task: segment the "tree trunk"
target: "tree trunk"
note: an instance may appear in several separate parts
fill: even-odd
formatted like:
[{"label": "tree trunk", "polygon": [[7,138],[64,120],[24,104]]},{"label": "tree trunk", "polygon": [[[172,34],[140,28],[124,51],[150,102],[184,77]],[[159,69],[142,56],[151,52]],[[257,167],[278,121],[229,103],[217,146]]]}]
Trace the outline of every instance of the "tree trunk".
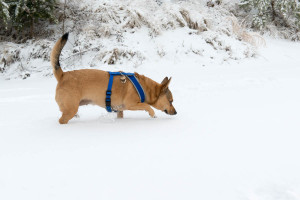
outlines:
[{"label": "tree trunk", "polygon": [[33,38],[34,34],[34,19],[33,17],[31,21],[30,34],[31,38]]},{"label": "tree trunk", "polygon": [[274,3],[275,5],[275,0],[272,0],[271,2],[272,12],[271,10],[272,14],[272,20],[274,23],[276,14],[275,10],[275,6]]},{"label": "tree trunk", "polygon": [[66,4],[66,0],[64,0],[64,4],[63,15],[63,21],[62,34],[66,33],[65,32],[65,14]]}]

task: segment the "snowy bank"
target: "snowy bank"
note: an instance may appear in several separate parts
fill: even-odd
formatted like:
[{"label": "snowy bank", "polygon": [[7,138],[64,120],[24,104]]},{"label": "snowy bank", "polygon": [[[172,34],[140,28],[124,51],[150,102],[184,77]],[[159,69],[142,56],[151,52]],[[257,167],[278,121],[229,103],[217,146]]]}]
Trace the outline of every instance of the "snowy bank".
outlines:
[{"label": "snowy bank", "polygon": [[[196,60],[203,64],[216,63],[220,64],[233,60],[239,60],[255,56],[257,50],[235,33],[231,20],[232,14],[222,6],[210,7],[200,1],[183,1],[174,2],[166,1],[161,3],[145,0],[136,0],[132,1],[126,0],[120,2],[105,0],[92,0],[88,1],[70,1],[67,10],[66,30],[71,32],[71,39],[62,54],[61,62],[65,70],[84,68],[101,68],[111,66],[112,69],[124,69],[124,66],[141,67],[145,64],[163,60],[170,61]],[[54,33],[48,39],[34,40],[28,41],[24,44],[17,44],[2,42],[0,51],[1,55],[0,70],[6,78],[26,78],[35,74],[46,76],[52,75],[49,59],[50,52],[54,43],[62,34],[60,25],[52,25],[47,28]]]}]

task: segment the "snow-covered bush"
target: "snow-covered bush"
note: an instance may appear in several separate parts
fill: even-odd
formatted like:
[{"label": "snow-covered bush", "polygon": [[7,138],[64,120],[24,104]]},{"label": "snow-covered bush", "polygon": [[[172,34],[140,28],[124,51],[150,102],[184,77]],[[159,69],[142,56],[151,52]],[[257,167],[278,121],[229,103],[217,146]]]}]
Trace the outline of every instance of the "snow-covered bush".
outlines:
[{"label": "snow-covered bush", "polygon": [[[271,27],[273,26],[277,27],[277,30],[283,29],[286,33],[288,35],[293,39],[299,39],[298,33],[300,26],[300,5],[298,0],[241,0],[240,5],[248,14],[248,16],[251,20],[252,27],[258,30],[266,30],[275,29]],[[291,36],[289,35],[294,34]]]},{"label": "snow-covered bush", "polygon": [[216,5],[220,5],[222,2],[222,0],[207,0],[207,6],[210,7],[214,7]]},{"label": "snow-covered bush", "polygon": [[[0,33],[1,35],[10,36],[10,39],[14,39],[16,42],[20,42],[20,40],[24,41],[30,37],[31,39],[34,35],[35,31],[38,32],[45,27],[46,21],[56,21],[55,12],[55,8],[57,4],[55,0],[0,0],[0,14],[1,18],[4,23],[0,25]],[[22,35],[22,39],[19,38],[20,35]],[[6,29],[2,29],[3,26]]]},{"label": "snow-covered bush", "polygon": [[[10,18],[9,11],[9,6],[2,0],[0,0],[0,21],[1,19],[0,23],[3,23],[3,25],[6,29],[7,28],[8,22]],[[0,26],[1,28],[1,24]]]},{"label": "snow-covered bush", "polygon": [[246,28],[239,23],[237,18],[233,16],[228,18],[229,19],[230,19],[232,23],[232,29],[233,31],[239,39],[247,42],[253,45],[253,46],[257,46],[257,47],[261,46],[265,46],[266,44],[265,40],[264,39],[260,34],[253,32],[247,31]]}]

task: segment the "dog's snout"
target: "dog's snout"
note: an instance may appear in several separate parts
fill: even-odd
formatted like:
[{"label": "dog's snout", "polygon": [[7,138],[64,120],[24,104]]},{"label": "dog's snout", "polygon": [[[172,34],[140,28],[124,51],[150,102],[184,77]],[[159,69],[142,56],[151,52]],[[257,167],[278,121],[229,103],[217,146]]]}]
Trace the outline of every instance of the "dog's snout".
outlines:
[{"label": "dog's snout", "polygon": [[177,113],[177,112],[174,108],[174,112],[173,110],[169,111],[166,109],[164,110],[163,111],[167,114],[172,115],[176,115]]}]

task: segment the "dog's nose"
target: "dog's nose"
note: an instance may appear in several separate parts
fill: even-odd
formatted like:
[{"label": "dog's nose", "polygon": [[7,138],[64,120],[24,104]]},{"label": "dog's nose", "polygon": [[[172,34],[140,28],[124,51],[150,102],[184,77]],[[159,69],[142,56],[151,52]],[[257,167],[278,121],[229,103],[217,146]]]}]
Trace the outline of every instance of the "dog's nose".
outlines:
[{"label": "dog's nose", "polygon": [[178,114],[177,113],[176,109],[175,111],[174,109],[174,115]]}]

